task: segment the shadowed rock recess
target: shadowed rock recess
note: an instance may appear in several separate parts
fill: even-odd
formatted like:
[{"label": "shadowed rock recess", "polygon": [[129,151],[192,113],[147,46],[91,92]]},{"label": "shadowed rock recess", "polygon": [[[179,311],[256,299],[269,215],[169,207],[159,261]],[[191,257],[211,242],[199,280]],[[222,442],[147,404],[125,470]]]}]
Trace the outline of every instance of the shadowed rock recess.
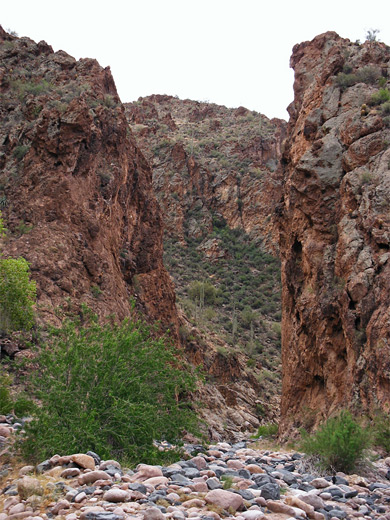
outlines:
[{"label": "shadowed rock recess", "polygon": [[302,424],[311,425],[338,408],[349,407],[365,412],[390,406],[390,359],[389,354],[390,324],[390,211],[390,140],[388,95],[390,64],[390,49],[383,43],[368,41],[362,45],[341,38],[335,33],[329,32],[294,47],[291,64],[295,71],[294,101],[289,107],[290,119],[282,164],[284,182],[282,202],[276,208],[280,229],[280,251],[282,264],[283,306],[282,335],[283,388],[282,393],[282,431]]}]

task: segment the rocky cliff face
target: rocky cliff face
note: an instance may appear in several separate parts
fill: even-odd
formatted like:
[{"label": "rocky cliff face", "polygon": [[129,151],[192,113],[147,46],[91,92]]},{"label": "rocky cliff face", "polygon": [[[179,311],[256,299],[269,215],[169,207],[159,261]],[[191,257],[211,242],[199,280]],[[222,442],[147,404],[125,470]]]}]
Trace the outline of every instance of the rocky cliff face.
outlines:
[{"label": "rocky cliff face", "polygon": [[273,210],[273,186],[270,182],[270,173],[274,171],[279,160],[281,144],[285,136],[286,122],[279,119],[270,120],[262,115],[244,108],[232,109],[209,103],[178,99],[171,96],[153,95],[126,105],[128,120],[142,150],[152,166],[154,187],[163,211],[167,233],[182,240],[185,235],[195,237],[204,236],[213,229],[213,216],[222,217],[230,228],[240,228],[258,239],[263,239],[270,248],[275,247],[277,242],[270,218]]},{"label": "rocky cliff face", "polygon": [[133,140],[109,69],[102,69],[94,59],[76,60],[62,51],[55,52],[44,42],[36,43],[27,38],[15,38],[0,29],[1,52],[0,57],[1,126],[0,131],[0,202],[9,234],[6,252],[12,256],[22,255],[30,262],[32,275],[37,282],[39,315],[54,319],[54,309],[69,298],[74,302],[85,302],[101,315],[116,314],[120,319],[129,314],[131,307],[130,298],[135,298],[139,308],[151,319],[157,319],[177,333],[178,323],[173,286],[162,262],[162,223],[158,205],[152,192],[150,168]]},{"label": "rocky cliff face", "polygon": [[382,43],[368,42],[360,45],[341,38],[335,33],[326,33],[294,47],[291,64],[295,71],[294,102],[289,106],[290,120],[283,160],[284,187],[282,200],[276,209],[279,218],[283,292],[282,351],[283,360],[282,425],[284,430],[304,423],[307,427],[341,407],[352,407],[364,411],[390,407],[390,251],[390,110],[389,95],[390,49]]}]

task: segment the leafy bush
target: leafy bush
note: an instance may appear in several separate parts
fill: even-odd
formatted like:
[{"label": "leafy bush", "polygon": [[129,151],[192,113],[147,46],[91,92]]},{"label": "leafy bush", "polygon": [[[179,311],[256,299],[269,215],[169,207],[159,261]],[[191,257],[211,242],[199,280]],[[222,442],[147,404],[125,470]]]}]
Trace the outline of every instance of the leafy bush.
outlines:
[{"label": "leafy bush", "polygon": [[249,328],[251,325],[256,319],[256,315],[249,306],[245,306],[241,314],[240,318],[242,323],[245,328]]},{"label": "leafy bush", "polygon": [[[32,326],[34,322],[33,306],[36,296],[36,283],[29,280],[29,264],[22,256],[18,259],[2,258],[0,251],[0,330],[4,331],[17,330],[29,330]],[[6,231],[0,210],[0,240],[4,236]]]},{"label": "leafy bush", "polygon": [[34,410],[34,405],[32,401],[27,398],[24,394],[20,393],[14,398],[11,395],[10,389],[12,382],[12,377],[5,373],[0,375],[0,414],[4,414],[6,415],[12,412],[14,412],[17,417],[21,417]]},{"label": "leafy bush", "polygon": [[387,453],[390,453],[390,413],[379,412],[376,416],[373,423],[373,443],[375,446],[383,448]]},{"label": "leafy bush", "polygon": [[209,282],[202,282],[196,281],[191,284],[188,290],[188,294],[190,298],[194,301],[199,301],[205,304],[212,305],[215,301],[216,296],[217,292],[216,288]]},{"label": "leafy bush", "polygon": [[32,326],[34,322],[34,318],[33,307],[36,295],[36,286],[35,282],[29,279],[29,264],[23,257],[16,259],[8,259],[0,258],[0,329],[5,331],[14,330],[29,330]]},{"label": "leafy bush", "polygon": [[18,145],[13,151],[13,155],[16,159],[21,160],[27,153],[29,149],[29,146],[25,145]]},{"label": "leafy bush", "polygon": [[11,383],[9,375],[0,375],[0,414],[8,414],[12,411],[13,407],[13,401],[10,394],[10,385]]},{"label": "leafy bush", "polygon": [[380,75],[380,69],[369,65],[366,66],[361,68],[355,73],[350,72],[346,73],[345,71],[351,71],[352,69],[348,67],[344,67],[344,72],[340,72],[336,77],[335,84],[343,89],[352,86],[358,83],[374,84],[378,79]]},{"label": "leafy bush", "polygon": [[268,438],[275,437],[278,433],[278,425],[275,423],[266,423],[268,424],[260,425],[259,427],[256,435],[255,436],[256,438],[260,437],[264,437]]},{"label": "leafy bush", "polygon": [[371,96],[370,104],[373,105],[379,105],[386,102],[390,100],[390,91],[387,89],[381,88],[383,89],[380,89]]},{"label": "leafy bush", "polygon": [[109,324],[102,326],[96,323],[95,317],[89,323],[82,325],[79,321],[71,320],[64,322],[61,328],[52,330],[48,340],[36,360],[38,369],[33,380],[33,386],[42,404],[36,411],[33,421],[26,427],[26,438],[22,445],[22,453],[37,460],[59,453],[93,450],[105,459],[115,457],[129,462],[142,460],[152,462],[165,456],[153,447],[153,440],[163,438],[176,443],[184,430],[196,428],[196,417],[185,398],[195,387],[196,377],[182,366],[176,358],[173,348],[160,338],[154,338],[147,326],[140,322],[124,321],[121,325]]},{"label": "leafy bush", "polygon": [[381,105],[381,110],[383,114],[389,115],[390,113],[390,101],[387,101]]},{"label": "leafy bush", "polygon": [[357,76],[356,74],[340,72],[337,76],[336,79],[336,85],[344,89],[345,88],[349,87],[357,83]]},{"label": "leafy bush", "polygon": [[315,456],[318,460],[321,467],[328,470],[335,471],[342,471],[347,473],[354,469],[357,463],[363,458],[364,452],[369,444],[369,435],[368,430],[363,428],[359,424],[348,411],[342,411],[339,416],[328,419],[313,435],[309,435],[304,431],[302,431],[303,440],[302,449],[306,454]]},{"label": "leafy bush", "polygon": [[221,475],[221,480],[223,484],[223,489],[226,490],[231,489],[233,484],[233,477],[230,475]]}]

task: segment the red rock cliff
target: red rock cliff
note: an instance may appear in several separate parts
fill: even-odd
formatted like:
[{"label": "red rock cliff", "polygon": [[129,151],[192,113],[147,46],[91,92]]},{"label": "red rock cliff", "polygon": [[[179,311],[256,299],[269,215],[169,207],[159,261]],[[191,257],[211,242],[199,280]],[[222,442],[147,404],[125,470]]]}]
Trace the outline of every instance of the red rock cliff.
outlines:
[{"label": "red rock cliff", "polygon": [[38,285],[38,301],[41,314],[47,312],[47,319],[56,307],[68,296],[75,302],[85,302],[101,315],[114,314],[122,318],[130,313],[130,297],[135,297],[139,307],[151,319],[158,319],[175,331],[177,327],[174,289],[162,263],[162,224],[158,205],[152,191],[150,169],[134,142],[109,68],[104,69],[93,59],[76,60],[62,51],[55,52],[44,42],[36,43],[27,38],[14,38],[0,29],[0,89],[1,93],[0,166],[0,199],[6,224],[10,232],[7,253],[13,256],[22,255],[30,262],[32,275]]},{"label": "red rock cliff", "polygon": [[389,122],[390,104],[379,103],[380,87],[388,92],[390,67],[390,49],[382,43],[370,42],[360,45],[341,38],[335,33],[326,33],[294,47],[291,64],[295,71],[295,99],[288,109],[291,115],[283,161],[284,185],[282,203],[276,208],[279,219],[283,293],[282,354],[283,358],[282,429],[314,422],[342,407],[353,407],[364,412],[377,407],[388,408],[390,404],[390,178],[390,135]]}]

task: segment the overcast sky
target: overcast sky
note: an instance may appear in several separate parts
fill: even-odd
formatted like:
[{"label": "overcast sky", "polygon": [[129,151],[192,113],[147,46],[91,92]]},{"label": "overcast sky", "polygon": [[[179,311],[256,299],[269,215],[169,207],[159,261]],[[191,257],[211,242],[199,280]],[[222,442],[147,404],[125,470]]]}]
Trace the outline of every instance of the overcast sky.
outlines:
[{"label": "overcast sky", "polygon": [[293,73],[288,66],[293,45],[308,40],[327,30],[334,30],[347,39],[364,41],[368,28],[380,29],[378,39],[390,45],[389,0],[328,0],[319,2],[314,0],[112,0],[67,0],[63,2],[52,0],[3,0],[0,13],[2,27],[16,31],[19,36],[28,36],[36,41],[44,40],[56,50],[62,49],[77,58],[84,57],[96,58],[102,66],[110,66],[122,101],[127,102],[151,94],[167,94],[234,107],[243,106],[271,117],[289,118],[285,108],[292,100]]}]

